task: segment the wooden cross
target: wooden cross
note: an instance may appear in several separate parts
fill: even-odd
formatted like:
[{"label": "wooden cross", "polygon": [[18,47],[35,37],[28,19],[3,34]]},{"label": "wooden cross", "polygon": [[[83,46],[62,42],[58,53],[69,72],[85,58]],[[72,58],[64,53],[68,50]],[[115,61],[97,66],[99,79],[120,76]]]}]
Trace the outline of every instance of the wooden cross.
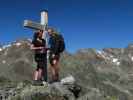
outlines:
[{"label": "wooden cross", "polygon": [[[46,33],[45,33],[47,29],[48,23],[48,11],[44,10],[46,11],[42,11],[41,14],[41,19],[40,23],[35,22],[28,20],[24,20],[24,27],[25,27],[37,30],[43,30],[43,37],[46,41],[46,48],[47,46],[47,42]],[[47,80],[47,75],[48,77],[47,72],[47,62],[43,65],[41,66],[44,66],[44,77],[43,77],[46,82]],[[46,56],[47,56],[47,55],[46,54]]]},{"label": "wooden cross", "polygon": [[48,11],[44,10],[46,11],[42,11],[41,14],[41,19],[40,23],[35,22],[28,20],[24,20],[24,27],[25,27],[37,30],[43,30],[44,34],[43,32],[43,35],[46,40],[46,36],[45,31],[48,25]]}]

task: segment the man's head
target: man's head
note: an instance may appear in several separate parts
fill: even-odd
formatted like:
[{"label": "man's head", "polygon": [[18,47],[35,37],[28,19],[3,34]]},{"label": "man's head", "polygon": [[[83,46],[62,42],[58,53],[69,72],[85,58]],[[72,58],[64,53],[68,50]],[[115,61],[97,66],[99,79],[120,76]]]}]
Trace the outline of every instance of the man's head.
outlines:
[{"label": "man's head", "polygon": [[47,31],[50,36],[54,33],[54,29],[52,28],[48,28],[48,30]]}]

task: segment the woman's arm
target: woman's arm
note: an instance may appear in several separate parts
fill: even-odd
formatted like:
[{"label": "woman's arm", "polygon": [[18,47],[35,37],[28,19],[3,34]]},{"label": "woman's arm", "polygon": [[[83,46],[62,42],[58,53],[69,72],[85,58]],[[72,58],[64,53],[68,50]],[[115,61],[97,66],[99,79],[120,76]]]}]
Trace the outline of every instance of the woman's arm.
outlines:
[{"label": "woman's arm", "polygon": [[33,43],[30,48],[32,50],[43,49],[45,47],[34,47]]},{"label": "woman's arm", "polygon": [[32,50],[43,49],[50,50],[50,48],[40,47],[34,47],[34,45],[31,45],[30,49]]}]

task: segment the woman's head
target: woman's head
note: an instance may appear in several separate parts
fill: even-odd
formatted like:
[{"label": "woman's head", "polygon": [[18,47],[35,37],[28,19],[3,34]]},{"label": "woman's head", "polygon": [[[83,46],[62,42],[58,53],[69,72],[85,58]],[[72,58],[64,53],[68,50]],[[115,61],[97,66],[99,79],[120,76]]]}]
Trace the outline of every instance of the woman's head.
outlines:
[{"label": "woman's head", "polygon": [[40,38],[41,39],[43,35],[43,31],[41,30],[37,31],[34,33],[34,39]]}]

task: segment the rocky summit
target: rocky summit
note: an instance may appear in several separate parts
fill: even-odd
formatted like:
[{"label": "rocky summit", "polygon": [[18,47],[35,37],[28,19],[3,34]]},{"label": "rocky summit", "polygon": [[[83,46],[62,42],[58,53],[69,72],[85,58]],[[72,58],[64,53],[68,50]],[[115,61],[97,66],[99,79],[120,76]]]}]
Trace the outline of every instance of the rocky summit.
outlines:
[{"label": "rocky summit", "polygon": [[98,50],[91,48],[78,50],[75,54],[71,54],[66,51],[62,54],[60,62],[60,80],[64,79],[70,76],[74,77],[75,81],[71,84],[62,84],[61,82],[57,82],[52,84],[48,84],[43,86],[34,86],[30,83],[32,83],[32,76],[34,69],[35,71],[36,64],[34,60],[34,51],[30,50],[30,46],[31,40],[29,39],[23,39],[25,40],[20,40],[10,43],[12,44],[4,45],[0,46],[0,100],[133,100],[133,44],[129,44],[126,48],[103,48],[102,50]]}]

